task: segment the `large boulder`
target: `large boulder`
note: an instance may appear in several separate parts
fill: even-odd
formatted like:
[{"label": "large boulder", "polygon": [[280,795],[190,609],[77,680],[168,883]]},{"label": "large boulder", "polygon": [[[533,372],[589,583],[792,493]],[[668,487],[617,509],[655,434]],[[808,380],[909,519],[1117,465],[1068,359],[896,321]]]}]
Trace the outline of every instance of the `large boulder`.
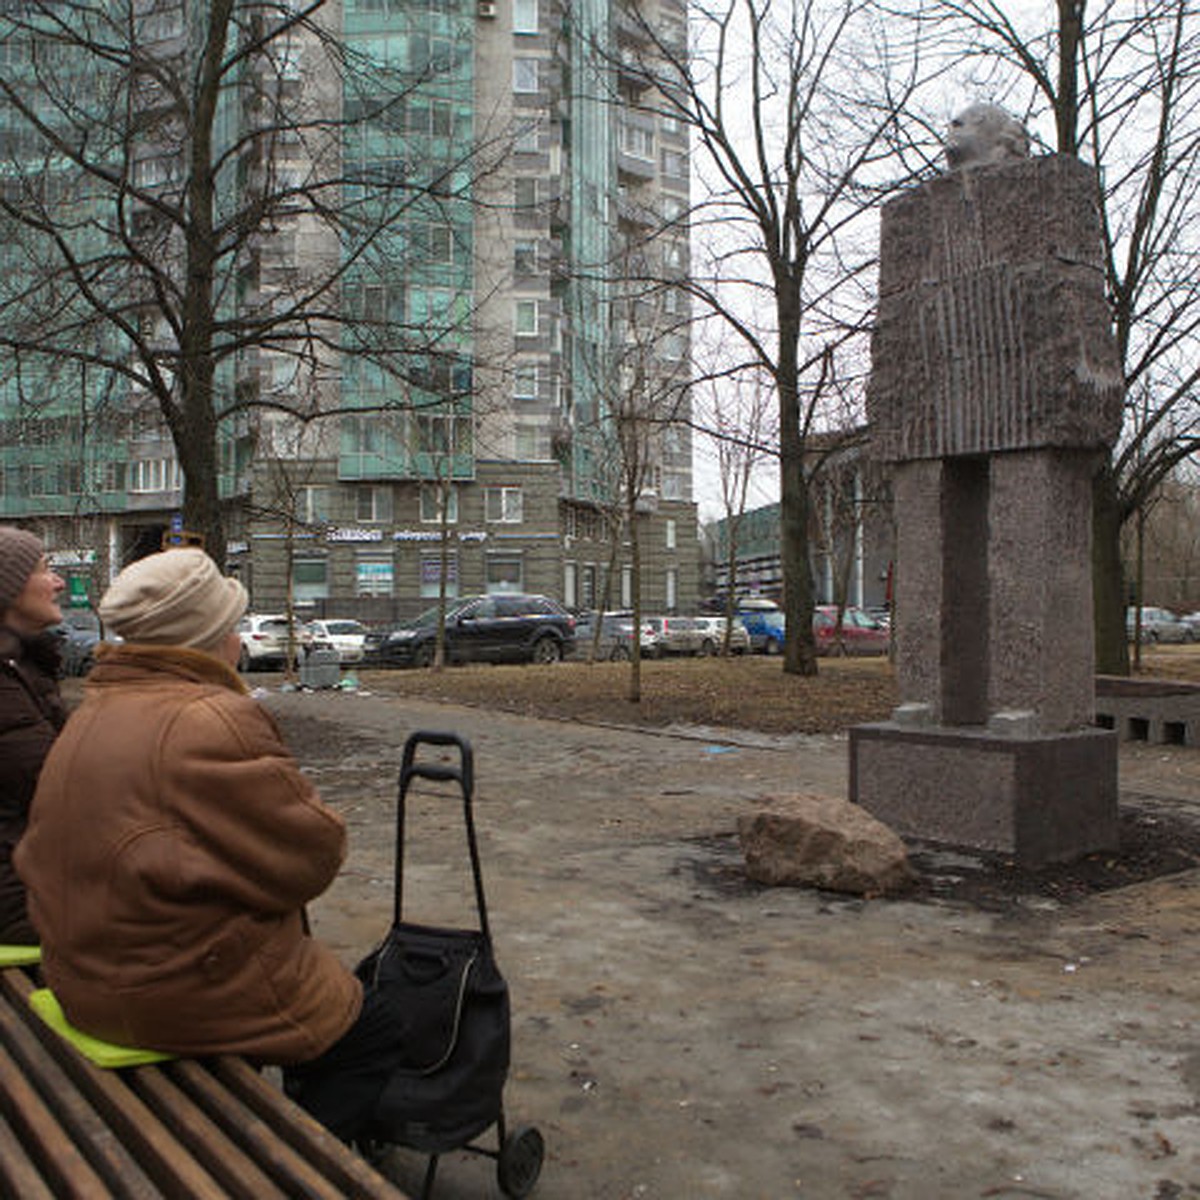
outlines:
[{"label": "large boulder", "polygon": [[901,837],[862,808],[845,800],[822,795],[803,793],[763,797],[764,810],[738,817],[738,833],[750,878],[769,885],[807,886],[862,895],[877,895],[901,892],[916,879]]}]

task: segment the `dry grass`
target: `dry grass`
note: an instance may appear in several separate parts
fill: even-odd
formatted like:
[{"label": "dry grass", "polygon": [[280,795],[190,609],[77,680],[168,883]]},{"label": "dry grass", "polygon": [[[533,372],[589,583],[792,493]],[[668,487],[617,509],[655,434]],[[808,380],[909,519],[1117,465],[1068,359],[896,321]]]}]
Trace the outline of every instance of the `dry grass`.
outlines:
[{"label": "dry grass", "polygon": [[[682,659],[646,661],[642,665],[640,703],[629,700],[631,669],[628,664],[569,662],[546,667],[528,665],[451,667],[439,672],[424,670],[360,671],[361,685],[372,690],[543,717],[564,718],[659,727],[678,724],[750,729],[770,733],[831,733],[857,723],[886,719],[898,701],[893,666],[885,659],[821,659],[819,675],[811,678],[786,675],[778,658],[750,656],[730,659]],[[1141,674],[1200,682],[1200,644],[1145,649]]]}]

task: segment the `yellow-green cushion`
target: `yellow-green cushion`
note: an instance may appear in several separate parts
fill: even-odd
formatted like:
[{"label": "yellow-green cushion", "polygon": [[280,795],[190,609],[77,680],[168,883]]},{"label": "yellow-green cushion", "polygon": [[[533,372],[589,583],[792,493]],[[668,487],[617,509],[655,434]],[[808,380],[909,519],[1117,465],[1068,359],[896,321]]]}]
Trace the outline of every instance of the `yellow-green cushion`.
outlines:
[{"label": "yellow-green cushion", "polygon": [[96,1065],[107,1068],[118,1068],[167,1061],[175,1056],[152,1050],[127,1047],[104,1041],[82,1032],[69,1024],[56,998],[50,989],[42,988],[30,992],[29,1003],[42,1020]]},{"label": "yellow-green cushion", "polygon": [[41,963],[41,950],[39,945],[0,945],[0,968],[12,966],[21,966]]}]

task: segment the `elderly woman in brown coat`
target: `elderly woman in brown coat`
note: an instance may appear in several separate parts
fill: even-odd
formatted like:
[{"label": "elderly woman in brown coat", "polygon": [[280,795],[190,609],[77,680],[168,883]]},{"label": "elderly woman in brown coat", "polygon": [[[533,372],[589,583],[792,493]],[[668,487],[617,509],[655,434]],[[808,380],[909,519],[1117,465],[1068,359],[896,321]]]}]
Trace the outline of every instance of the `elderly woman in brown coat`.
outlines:
[{"label": "elderly woman in brown coat", "polygon": [[31,800],[44,759],[66,718],[58,687],[59,652],[56,639],[46,630],[63,619],[57,599],[65,583],[49,566],[40,540],[32,532],[0,525],[0,944],[31,945],[39,940],[27,916],[25,890],[11,863],[14,847],[25,832]]},{"label": "elderly woman in brown coat", "polygon": [[229,1052],[288,1066],[289,1091],[337,1133],[351,1139],[368,1117],[398,1051],[398,1026],[382,1000],[367,998],[354,974],[307,931],[303,906],[329,887],[347,847],[344,823],[319,797],[288,751],[271,716],[248,693],[235,669],[240,646],[236,625],[247,603],[241,583],[223,576],[206,552],[193,547],[167,550],[132,564],[119,575],[100,603],[100,616],[125,641],[102,648],[85,685],[85,695],[46,761],[16,865],[29,890],[30,913],[42,937],[42,969],[70,1021],[85,1032],[116,1042],[191,1056]]}]

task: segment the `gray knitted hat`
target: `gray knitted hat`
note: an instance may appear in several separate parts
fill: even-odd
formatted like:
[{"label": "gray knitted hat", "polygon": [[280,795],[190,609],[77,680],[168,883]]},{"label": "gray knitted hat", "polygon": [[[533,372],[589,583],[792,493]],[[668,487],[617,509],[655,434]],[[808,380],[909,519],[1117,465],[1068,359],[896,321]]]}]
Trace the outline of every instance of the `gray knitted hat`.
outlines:
[{"label": "gray knitted hat", "polygon": [[125,640],[131,642],[215,649],[226,635],[233,630],[247,606],[247,593],[239,581],[223,575],[207,552],[195,547],[172,548],[135,561],[118,575],[101,600],[98,611],[103,622]]},{"label": "gray knitted hat", "polygon": [[11,526],[0,526],[0,616],[10,607],[23,590],[30,577],[37,568],[45,552],[43,544],[40,539],[30,532]]}]

